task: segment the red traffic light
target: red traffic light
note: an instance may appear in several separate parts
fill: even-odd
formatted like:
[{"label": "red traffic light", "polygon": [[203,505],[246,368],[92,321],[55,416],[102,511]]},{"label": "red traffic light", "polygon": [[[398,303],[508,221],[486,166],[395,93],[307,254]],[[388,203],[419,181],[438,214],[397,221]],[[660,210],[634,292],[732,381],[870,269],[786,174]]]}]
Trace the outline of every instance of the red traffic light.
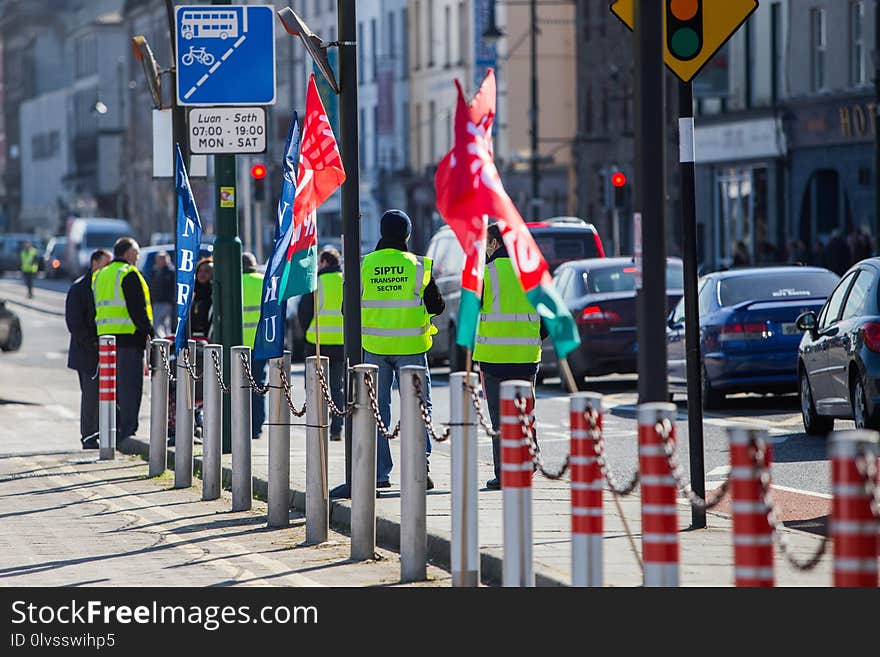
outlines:
[{"label": "red traffic light", "polygon": [[265,165],[261,164],[255,164],[251,167],[250,172],[253,179],[260,180],[266,177],[267,171]]},{"label": "red traffic light", "polygon": [[626,185],[627,180],[625,174],[621,172],[616,172],[611,176],[611,181],[614,187],[620,188]]}]

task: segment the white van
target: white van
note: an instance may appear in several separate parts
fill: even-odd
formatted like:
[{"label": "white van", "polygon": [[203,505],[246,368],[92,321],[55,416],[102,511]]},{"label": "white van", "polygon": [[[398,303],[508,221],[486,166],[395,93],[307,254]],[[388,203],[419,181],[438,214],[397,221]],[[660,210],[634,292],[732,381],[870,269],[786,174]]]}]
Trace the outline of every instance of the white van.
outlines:
[{"label": "white van", "polygon": [[104,248],[112,253],[113,245],[119,237],[133,236],[132,228],[128,221],[111,218],[76,218],[70,223],[67,236],[67,249],[65,263],[67,273],[73,278],[79,277],[89,265],[89,256],[95,249]]}]

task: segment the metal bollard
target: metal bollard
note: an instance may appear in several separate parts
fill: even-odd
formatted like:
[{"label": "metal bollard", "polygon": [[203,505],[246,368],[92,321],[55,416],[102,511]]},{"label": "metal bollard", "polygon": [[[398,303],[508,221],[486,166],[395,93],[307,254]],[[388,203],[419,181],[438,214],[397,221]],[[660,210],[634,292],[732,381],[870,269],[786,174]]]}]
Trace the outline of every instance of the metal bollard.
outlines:
[{"label": "metal bollard", "polygon": [[478,534],[478,465],[477,422],[470,389],[479,386],[479,377],[476,373],[457,372],[450,374],[451,415],[451,474],[452,492],[451,561],[452,585],[456,587],[477,587],[480,582],[480,568]]},{"label": "metal bollard", "polygon": [[99,343],[99,460],[115,460],[116,434],[117,430],[116,423],[116,337],[111,335],[100,336]]},{"label": "metal bollard", "polygon": [[570,396],[570,412],[571,444],[570,449],[572,524],[572,585],[576,587],[603,587],[603,497],[604,478],[598,463],[595,448],[597,439],[586,416],[588,412],[596,412],[596,428],[600,433],[602,429],[602,394],[583,392]]},{"label": "metal bollard", "polygon": [[168,406],[169,377],[164,365],[169,356],[171,341],[163,339],[154,339],[152,343],[151,359],[152,365],[150,420],[149,477],[156,477],[165,473],[167,462]]},{"label": "metal bollard", "polygon": [[655,402],[640,404],[638,408],[639,468],[642,493],[642,535],[644,570],[644,586],[649,587],[677,587],[679,583],[679,557],[677,487],[669,466],[663,444],[656,430],[657,423],[667,419],[672,423],[670,438],[674,441],[675,433],[673,421],[678,407],[670,403]]},{"label": "metal bollard", "polygon": [[759,446],[764,450],[766,467],[770,467],[770,446],[767,441],[768,433],[766,429],[747,425],[735,425],[727,428],[730,453],[730,487],[733,515],[735,582],[736,587],[774,587],[773,531],[768,519],[769,510],[765,503],[760,477],[757,467],[755,448]]},{"label": "metal bollard", "polygon": [[376,540],[375,500],[376,492],[377,445],[376,424],[370,402],[366,379],[368,374],[375,383],[378,378],[378,367],[374,365],[357,365],[352,369],[353,373],[356,406],[351,418],[352,424],[353,447],[351,483],[351,559],[360,561],[373,559],[375,555]]},{"label": "metal bollard", "polygon": [[232,470],[232,511],[250,510],[252,506],[253,486],[252,477],[251,437],[252,423],[252,407],[251,386],[246,376],[242,357],[250,364],[251,348],[244,346],[231,347],[230,379]]},{"label": "metal bollard", "polygon": [[427,478],[427,463],[425,451],[426,428],[421,413],[413,381],[418,377],[422,391],[426,388],[426,368],[419,366],[405,366],[400,369],[399,391],[400,395],[401,484],[401,547],[400,554],[402,582],[423,581],[427,576],[426,482]]},{"label": "metal bollard", "polygon": [[532,486],[533,464],[523,433],[516,402],[518,393],[526,402],[526,412],[530,413],[534,407],[531,384],[523,379],[501,382],[500,397],[503,511],[503,539],[504,543],[502,585],[506,587],[535,587],[532,547]]},{"label": "metal bollard", "polygon": [[[207,500],[219,499],[221,495],[221,471],[223,395],[218,368],[222,374],[223,366],[223,345],[212,344],[205,347],[203,357],[204,387],[204,402],[203,411],[204,423],[202,469],[203,490],[202,499]],[[214,366],[215,357],[219,366]]]},{"label": "metal bollard", "polygon": [[[880,455],[880,434],[870,430],[834,431],[830,437],[830,455],[832,462],[833,501],[832,506],[831,530],[834,552],[834,587],[877,587],[880,583],[878,576],[878,550],[880,539],[880,522],[871,509],[871,498],[866,487],[866,472],[860,472],[857,460],[861,455],[875,463]],[[875,472],[873,487],[880,485]]]},{"label": "metal bollard", "polygon": [[[306,544],[319,544],[327,541],[329,530],[329,500],[327,455],[329,447],[328,436],[330,419],[329,408],[321,391],[317,374],[318,356],[307,357],[305,366],[307,443],[306,466]],[[329,377],[329,358],[321,357],[320,364],[325,374]]]},{"label": "metal bollard", "polygon": [[[178,353],[176,381],[177,381],[176,398],[174,488],[188,488],[192,486],[194,464],[193,459],[194,431],[195,382],[192,376],[184,364],[184,352]],[[191,366],[195,369],[196,353],[195,341],[189,339],[186,349]]]},{"label": "metal bollard", "polygon": [[285,351],[282,357],[270,360],[268,377],[270,388],[268,395],[268,416],[269,420],[268,435],[268,498],[267,523],[270,528],[283,528],[289,526],[290,490],[290,411],[282,385],[282,373],[289,378],[290,368],[290,351]]}]

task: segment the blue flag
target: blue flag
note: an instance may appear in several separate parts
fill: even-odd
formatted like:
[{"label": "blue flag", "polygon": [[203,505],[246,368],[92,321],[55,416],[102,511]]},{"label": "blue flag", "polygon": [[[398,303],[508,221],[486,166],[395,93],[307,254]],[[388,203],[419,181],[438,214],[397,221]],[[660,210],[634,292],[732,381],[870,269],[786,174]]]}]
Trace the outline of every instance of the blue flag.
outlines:
[{"label": "blue flag", "polygon": [[279,284],[287,262],[286,257],[293,235],[293,208],[296,191],[297,167],[299,158],[300,134],[297,114],[294,113],[286,142],[283,166],[282,191],[278,206],[275,233],[274,247],[266,266],[263,288],[260,320],[255,337],[254,360],[262,360],[283,357],[286,313],[286,301],[279,299]]},{"label": "blue flag", "polygon": [[201,244],[202,228],[179,145],[176,145],[176,160],[175,183],[177,198],[177,223],[176,286],[177,308],[177,324],[175,343],[177,353],[187,346],[189,312],[193,296],[195,277],[195,262]]}]

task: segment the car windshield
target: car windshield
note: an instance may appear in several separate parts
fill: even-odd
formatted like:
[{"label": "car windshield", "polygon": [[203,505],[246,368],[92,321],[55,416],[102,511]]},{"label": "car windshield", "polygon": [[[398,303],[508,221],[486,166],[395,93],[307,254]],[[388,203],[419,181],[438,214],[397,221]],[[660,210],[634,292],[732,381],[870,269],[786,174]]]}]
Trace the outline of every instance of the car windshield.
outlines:
[{"label": "car windshield", "polygon": [[720,304],[725,307],[736,305],[743,302],[756,300],[779,301],[802,298],[823,298],[829,296],[840,278],[834,273],[809,271],[780,272],[762,272],[751,275],[729,277],[721,280],[719,294]]},{"label": "car windshield", "polygon": [[[588,294],[596,294],[615,292],[627,292],[636,290],[636,277],[637,269],[634,264],[611,266],[592,269],[586,272],[585,277]],[[683,285],[683,277],[681,265],[668,265],[666,271],[666,289],[681,289]]]},{"label": "car windshield", "polygon": [[63,255],[65,251],[66,244],[63,242],[56,242],[53,246],[51,253],[52,257],[57,257]]},{"label": "car windshield", "polygon": [[105,248],[111,248],[120,236],[118,230],[98,231],[90,231],[85,234],[83,242],[83,246],[88,249]]},{"label": "car windshield", "polygon": [[581,233],[566,232],[554,234],[540,233],[534,233],[535,240],[548,265],[551,275],[559,265],[569,261],[597,257],[599,253],[592,232],[585,231]]}]

